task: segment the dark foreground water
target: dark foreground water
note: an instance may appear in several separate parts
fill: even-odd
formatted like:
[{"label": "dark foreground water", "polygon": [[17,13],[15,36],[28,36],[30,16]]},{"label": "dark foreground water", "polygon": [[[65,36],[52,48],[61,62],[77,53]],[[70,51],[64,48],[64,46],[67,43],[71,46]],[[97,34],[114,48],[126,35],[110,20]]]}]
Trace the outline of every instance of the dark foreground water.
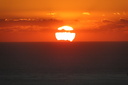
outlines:
[{"label": "dark foreground water", "polygon": [[128,85],[128,42],[71,42],[73,43],[65,42],[44,42],[42,43],[0,43],[0,85],[50,85],[48,84],[55,85]]}]

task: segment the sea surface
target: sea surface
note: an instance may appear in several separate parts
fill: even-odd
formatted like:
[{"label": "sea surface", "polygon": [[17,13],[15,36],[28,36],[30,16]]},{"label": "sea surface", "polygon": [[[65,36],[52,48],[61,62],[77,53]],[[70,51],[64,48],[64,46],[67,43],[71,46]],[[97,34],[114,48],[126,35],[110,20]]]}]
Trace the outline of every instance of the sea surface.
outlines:
[{"label": "sea surface", "polygon": [[0,45],[0,85],[128,85],[128,42],[1,42]]}]

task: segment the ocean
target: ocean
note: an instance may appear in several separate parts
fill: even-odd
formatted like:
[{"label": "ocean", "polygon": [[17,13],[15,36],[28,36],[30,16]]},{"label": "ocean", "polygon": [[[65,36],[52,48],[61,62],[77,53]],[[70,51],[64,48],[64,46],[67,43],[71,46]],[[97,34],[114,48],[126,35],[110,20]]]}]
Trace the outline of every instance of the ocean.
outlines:
[{"label": "ocean", "polygon": [[0,42],[0,85],[51,85],[49,84],[56,85],[128,85],[128,42]]}]

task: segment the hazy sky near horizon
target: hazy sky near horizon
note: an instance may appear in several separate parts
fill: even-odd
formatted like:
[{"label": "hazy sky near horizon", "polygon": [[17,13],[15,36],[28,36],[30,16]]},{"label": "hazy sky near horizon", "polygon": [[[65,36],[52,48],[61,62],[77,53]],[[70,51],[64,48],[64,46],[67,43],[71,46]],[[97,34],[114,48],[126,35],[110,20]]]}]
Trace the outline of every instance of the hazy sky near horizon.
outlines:
[{"label": "hazy sky near horizon", "polygon": [[115,0],[0,0],[0,16],[8,16],[12,14],[13,15],[17,15],[22,14],[20,15],[25,15],[27,11],[28,14],[35,15],[38,13],[43,12],[47,12],[51,11],[56,12],[60,11],[63,12],[73,12],[71,11],[78,12],[83,11],[96,12],[94,11],[99,12],[127,12],[128,10],[128,4],[127,6],[128,0],[117,0],[119,1]]}]

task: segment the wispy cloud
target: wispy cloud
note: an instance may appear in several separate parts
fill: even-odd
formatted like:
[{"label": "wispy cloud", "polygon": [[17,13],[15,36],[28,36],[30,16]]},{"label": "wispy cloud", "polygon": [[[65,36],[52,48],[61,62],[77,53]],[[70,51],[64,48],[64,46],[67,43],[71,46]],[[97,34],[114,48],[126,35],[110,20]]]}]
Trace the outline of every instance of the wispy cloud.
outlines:
[{"label": "wispy cloud", "polygon": [[86,27],[88,26],[83,27],[85,26],[83,25],[80,30],[78,29],[75,31],[85,32],[128,32],[128,20],[126,19],[121,19],[116,21],[106,20],[92,22],[91,24],[89,23],[88,25],[87,23],[85,24],[90,26]]},{"label": "wispy cloud", "polygon": [[[89,24],[86,22],[82,22],[80,21],[76,23],[81,26],[82,27],[78,27],[77,29],[75,29],[76,31],[85,32],[105,32],[103,31],[112,32],[126,32],[127,34],[128,30],[128,20],[126,19],[119,19],[121,20],[113,21],[109,20],[95,21],[95,22],[90,20]],[[56,23],[48,22],[47,23],[39,22],[34,23],[33,21],[33,23],[29,22],[25,23],[27,22],[19,22],[21,23],[13,22],[14,23],[10,22],[11,23],[7,22],[10,24],[5,24],[0,26],[0,31],[3,32],[49,32],[53,31],[52,32],[57,30],[57,26],[58,27],[62,25],[60,23]],[[71,23],[74,24],[75,24],[75,23]],[[6,23],[5,21],[4,23]]]},{"label": "wispy cloud", "polygon": [[19,26],[5,27],[0,27],[0,31],[7,32],[34,32],[45,31],[49,31],[49,28],[47,27],[36,26],[32,25],[34,26]]}]

